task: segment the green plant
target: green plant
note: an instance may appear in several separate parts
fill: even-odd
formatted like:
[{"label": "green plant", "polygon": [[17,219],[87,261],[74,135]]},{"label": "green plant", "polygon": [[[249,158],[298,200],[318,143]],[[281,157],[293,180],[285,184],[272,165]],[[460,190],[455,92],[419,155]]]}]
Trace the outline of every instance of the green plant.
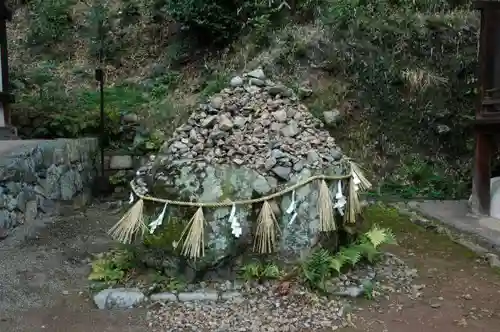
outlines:
[{"label": "green plant", "polygon": [[30,23],[28,33],[28,42],[32,45],[43,45],[47,50],[53,44],[64,40],[72,30],[73,24],[72,19],[70,14],[71,8],[76,2],[73,0],[33,0],[28,2]]},{"label": "green plant", "polygon": [[463,197],[467,189],[465,183],[461,182],[459,177],[454,174],[448,174],[439,164],[430,162],[415,154],[411,154],[403,158],[401,166],[397,168],[394,172],[382,182],[378,194],[383,196],[392,195],[407,199],[421,197],[433,199],[458,198]]},{"label": "green plant", "polygon": [[224,88],[227,86],[227,81],[228,83],[229,76],[227,73],[223,72],[213,72],[215,73],[211,73],[207,76],[206,80],[203,85],[204,85],[201,94],[202,96],[207,97],[219,92]]},{"label": "green plant", "polygon": [[[408,197],[421,196],[433,198],[465,198],[464,186],[470,179],[473,136],[469,124],[476,97],[477,40],[479,24],[477,15],[466,6],[456,6],[447,1],[396,1],[384,0],[375,2],[354,0],[334,1],[323,1],[317,6],[321,24],[301,29],[285,29],[280,39],[285,41],[288,34],[292,40],[306,41],[308,51],[307,61],[321,65],[324,77],[310,102],[310,108],[318,117],[324,111],[336,108],[342,112],[342,130],[331,130],[343,148],[372,161],[374,149],[380,157],[380,164],[373,163],[376,174],[387,175],[398,172],[392,166],[408,164],[401,156],[418,154],[426,166],[412,169],[412,175],[398,179],[388,177],[383,191]],[[301,62],[287,55],[295,43],[288,41],[280,54],[288,68],[300,67]],[[346,82],[347,91],[336,91],[329,86],[336,81]],[[424,175],[426,179],[412,180],[414,174]],[[347,105],[350,100],[356,100],[356,108]]]},{"label": "green plant", "polygon": [[159,250],[167,252],[174,252],[180,249],[177,242],[179,238],[185,227],[185,223],[182,219],[173,217],[169,217],[167,216],[163,222],[162,226],[158,229],[152,234],[145,234],[143,242],[146,248],[155,250]]},{"label": "green plant", "polygon": [[135,134],[133,145],[131,148],[134,152],[141,152],[145,154],[147,153],[154,152],[158,151],[162,145],[165,140],[165,135],[163,131],[159,130],[155,130],[151,132],[149,132],[145,135],[139,132]]},{"label": "green plant", "polygon": [[306,284],[312,288],[317,289],[324,291],[326,290],[326,281],[331,277],[334,270],[340,271],[341,266],[342,267],[341,263],[333,260],[329,251],[322,249],[313,252],[310,257],[306,260],[302,266],[302,275],[305,280]]},{"label": "green plant", "polygon": [[163,274],[159,272],[155,272],[155,274],[153,275],[154,291],[170,291],[177,292],[182,290],[186,288],[186,283],[178,278],[163,275]]},{"label": "green plant", "polygon": [[184,25],[193,35],[198,36],[199,40],[209,40],[213,43],[224,43],[233,39],[244,29],[252,29],[257,26],[259,33],[262,36],[261,28],[268,27],[268,22],[276,22],[271,17],[275,17],[280,13],[283,8],[280,3],[274,1],[260,0],[256,1],[238,0],[233,1],[227,0],[216,0],[209,2],[197,0],[163,0],[163,10],[178,22]]},{"label": "green plant", "polygon": [[135,256],[132,252],[125,250],[117,250],[109,253],[98,255],[96,259],[92,263],[92,270],[88,278],[89,280],[96,281],[101,281],[107,283],[116,283],[123,279],[128,271],[134,267]]},{"label": "green plant", "polygon": [[[14,113],[20,123],[24,123],[28,120],[34,123],[34,129],[25,136],[29,138],[56,138],[60,137],[71,138],[86,136],[97,136],[100,132],[100,99],[99,92],[86,89],[78,89],[71,91],[65,88],[65,83],[58,75],[56,61],[44,61],[38,63],[36,67],[22,74],[26,83],[23,89],[16,90],[16,94],[19,98],[19,102],[14,105],[16,109]],[[114,142],[123,142],[123,132],[121,124],[121,115],[136,110],[148,101],[141,90],[135,86],[125,85],[118,85],[105,89],[105,129],[108,139]]]},{"label": "green plant", "polygon": [[282,272],[278,266],[272,263],[264,264],[254,262],[243,266],[240,271],[242,278],[247,281],[254,280],[261,282],[265,280],[273,279],[277,279],[281,276]]},{"label": "green plant", "polygon": [[339,252],[333,255],[327,249],[321,249],[314,251],[311,255],[302,265],[302,274],[305,281],[311,288],[326,291],[326,281],[336,274],[340,274],[343,268],[347,265],[353,267],[365,258],[368,262],[373,263],[380,253],[378,249],[381,244],[395,244],[396,242],[394,235],[389,229],[379,227],[375,224],[370,230],[365,233],[354,243],[346,247],[341,248]]},{"label": "green plant", "polygon": [[112,185],[125,185],[127,182],[127,173],[123,170],[119,170],[121,171],[118,171],[109,177],[109,180]]},{"label": "green plant", "polygon": [[362,283],[363,291],[363,296],[368,300],[373,300],[374,296],[374,285],[372,281],[366,280]]}]

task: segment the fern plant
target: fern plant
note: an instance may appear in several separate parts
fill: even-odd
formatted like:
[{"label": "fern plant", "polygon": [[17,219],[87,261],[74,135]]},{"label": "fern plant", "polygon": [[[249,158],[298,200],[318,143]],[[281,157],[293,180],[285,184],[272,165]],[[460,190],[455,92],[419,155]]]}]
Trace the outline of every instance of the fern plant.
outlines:
[{"label": "fern plant", "polygon": [[306,283],[312,288],[313,288],[325,291],[325,286],[326,280],[330,278],[332,273],[331,262],[332,264],[332,258],[330,252],[324,249],[320,249],[313,252],[309,258],[309,259],[305,261],[302,267],[302,272]]},{"label": "fern plant", "polygon": [[311,288],[326,291],[325,286],[327,280],[336,274],[340,274],[342,269],[347,265],[353,267],[364,259],[372,264],[380,254],[379,247],[384,244],[396,244],[396,240],[394,235],[390,229],[384,228],[380,228],[375,224],[371,229],[360,237],[357,241],[350,245],[342,248],[339,252],[333,255],[326,249],[321,249],[314,251],[311,255],[302,265],[302,272],[304,280]]},{"label": "fern plant", "polygon": [[280,269],[276,264],[270,263],[265,265],[255,262],[246,265],[242,267],[240,271],[242,278],[246,281],[256,280],[260,282],[267,279],[278,279],[282,275],[282,271]]},{"label": "fern plant", "polygon": [[134,267],[134,255],[132,252],[124,250],[117,250],[97,257],[92,263],[92,270],[88,278],[90,281],[100,281],[108,283],[115,283],[123,279],[128,271]]}]

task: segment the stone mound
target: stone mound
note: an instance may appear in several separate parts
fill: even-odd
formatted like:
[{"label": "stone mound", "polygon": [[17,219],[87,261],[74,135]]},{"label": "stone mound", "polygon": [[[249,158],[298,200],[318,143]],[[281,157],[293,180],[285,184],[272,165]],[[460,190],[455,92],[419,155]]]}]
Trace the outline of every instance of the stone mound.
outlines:
[{"label": "stone mound", "polygon": [[[230,86],[212,97],[208,103],[200,105],[193,113],[186,124],[177,129],[170,140],[166,142],[154,161],[139,170],[135,182],[136,189],[140,192],[167,199],[201,202],[235,201],[263,197],[314,175],[346,175],[349,171],[349,166],[333,139],[323,127],[322,122],[314,118],[298,100],[292,90],[280,84],[275,84],[266,79],[262,70],[258,69],[240,77],[231,78]],[[278,254],[294,259],[302,256],[318,243],[318,183],[312,182],[270,202],[279,225]],[[212,269],[251,248],[260,206],[236,206],[236,217],[242,229],[241,237],[233,235],[229,218],[231,207],[204,208],[205,221],[205,256],[195,264],[197,269]],[[180,218],[186,223],[197,209],[175,206],[168,206],[168,215]],[[180,237],[180,230],[165,221],[164,230],[158,229],[176,240]],[[293,197],[296,203],[295,218],[287,212]],[[339,183],[327,183],[333,198],[337,192]],[[172,246],[171,250],[178,253],[179,248]],[[161,208],[157,203],[156,216]]]},{"label": "stone mound", "polygon": [[234,77],[231,81],[231,86],[212,97],[209,103],[203,104],[192,114],[187,123],[176,130],[173,137],[164,147],[164,155],[170,160],[188,159],[205,162],[212,165],[217,164],[243,166],[257,170],[260,174],[274,176],[281,180],[288,181],[293,173],[299,173],[303,168],[322,169],[340,159],[342,155],[334,140],[327,131],[322,130],[323,123],[311,115],[305,106],[299,103],[292,90],[282,85],[273,83],[266,79],[262,70],[254,70],[243,77]]}]

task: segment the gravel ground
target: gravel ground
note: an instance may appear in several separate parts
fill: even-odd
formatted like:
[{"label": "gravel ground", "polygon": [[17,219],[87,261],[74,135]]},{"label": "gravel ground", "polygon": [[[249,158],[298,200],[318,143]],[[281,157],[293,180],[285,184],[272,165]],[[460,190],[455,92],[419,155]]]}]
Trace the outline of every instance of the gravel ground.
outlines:
[{"label": "gravel ground", "polygon": [[[297,284],[285,283],[269,283],[258,285],[233,283],[232,288],[243,293],[243,297],[232,301],[217,303],[170,303],[164,304],[149,313],[150,326],[154,327],[154,331],[165,331],[166,327],[170,331],[276,331],[333,331],[350,326],[351,313],[357,306],[352,299],[363,295],[363,284],[369,281],[373,284],[373,292],[376,298],[389,298],[390,293],[411,294],[415,288],[412,283],[417,274],[416,269],[410,268],[399,258],[391,254],[387,254],[379,264],[374,267],[367,266],[359,268],[353,273],[349,273],[333,280],[330,287],[343,294],[343,296],[327,297],[317,295]],[[224,289],[228,289],[228,283],[224,283]]]}]

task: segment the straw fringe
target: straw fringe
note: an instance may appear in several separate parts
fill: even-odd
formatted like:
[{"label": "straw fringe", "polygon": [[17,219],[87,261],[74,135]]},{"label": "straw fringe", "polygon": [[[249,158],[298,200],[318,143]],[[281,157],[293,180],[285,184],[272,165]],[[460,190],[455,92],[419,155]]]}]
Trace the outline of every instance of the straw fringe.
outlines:
[{"label": "straw fringe", "polygon": [[204,256],[204,225],[205,221],[202,207],[200,207],[193,216],[189,222],[186,226],[181,235],[181,240],[185,237],[182,249],[182,254],[192,259],[196,259],[200,257]]},{"label": "straw fringe", "polygon": [[258,252],[262,254],[272,253],[274,250],[276,242],[277,233],[279,233],[279,227],[271,206],[269,202],[265,201],[263,204],[257,220],[257,225],[255,237],[253,250]]},{"label": "straw fringe", "polygon": [[351,172],[355,175],[357,176],[360,181],[359,186],[358,184],[359,189],[363,190],[367,190],[371,188],[373,186],[372,185],[364,175],[364,174],[359,165],[351,161],[350,163],[351,167]]},{"label": "straw fringe", "polygon": [[144,222],[143,210],[144,208],[144,201],[140,198],[127,212],[107,233],[114,239],[122,243],[126,244],[130,244],[134,239],[136,234],[140,232],[142,236],[147,228]]},{"label": "straw fringe", "polygon": [[[347,210],[345,217],[346,222],[352,224],[356,222],[356,217],[361,211],[361,206],[359,198],[359,190],[365,190],[369,189],[373,186],[364,175],[359,165],[351,161],[350,163],[352,176],[349,181],[349,200]],[[354,183],[355,177],[359,180],[358,184]],[[356,185],[359,188],[356,191]]]},{"label": "straw fringe", "polygon": [[320,222],[319,230],[322,232],[328,232],[336,230],[336,226],[334,216],[334,211],[332,201],[329,190],[328,186],[325,180],[321,180],[319,184],[318,209],[319,216]]},{"label": "straw fringe", "polygon": [[355,186],[353,179],[351,178],[349,182],[349,197],[348,201],[347,212],[345,215],[345,221],[348,223],[352,224],[356,222],[356,215],[360,212],[361,208],[358,193],[355,189],[356,184]]}]

